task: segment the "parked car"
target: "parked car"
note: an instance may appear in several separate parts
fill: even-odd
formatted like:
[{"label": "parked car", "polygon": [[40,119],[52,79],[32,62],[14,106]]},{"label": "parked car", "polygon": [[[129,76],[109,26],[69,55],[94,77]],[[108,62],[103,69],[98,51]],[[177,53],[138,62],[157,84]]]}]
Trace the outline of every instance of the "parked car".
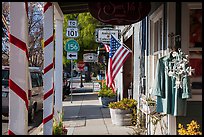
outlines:
[{"label": "parked car", "polygon": [[[28,102],[29,107],[28,114],[28,118],[29,122],[32,122],[34,118],[35,112],[43,109],[43,84],[42,71],[37,67],[29,67],[29,72],[30,72],[28,76],[29,76],[28,81],[29,90],[28,91]],[[2,115],[7,116],[9,116],[9,66],[2,66]],[[18,107],[17,109],[19,109]]]}]

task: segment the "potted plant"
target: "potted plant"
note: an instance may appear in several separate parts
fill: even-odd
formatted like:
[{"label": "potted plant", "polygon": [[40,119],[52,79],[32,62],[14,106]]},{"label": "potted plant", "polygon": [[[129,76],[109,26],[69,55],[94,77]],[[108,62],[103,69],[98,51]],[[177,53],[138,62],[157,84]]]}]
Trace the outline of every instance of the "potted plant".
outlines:
[{"label": "potted plant", "polygon": [[111,101],[112,102],[116,101],[116,93],[114,93],[112,89],[107,87],[105,84],[104,84],[102,88],[99,92],[98,95],[99,99],[101,102],[103,107],[108,107],[108,105]]},{"label": "potted plant", "polygon": [[107,106],[110,108],[110,112],[112,123],[116,125],[123,126],[128,126],[132,125],[132,120],[133,110],[136,110],[137,103],[138,102],[134,99],[123,98],[121,101],[117,102],[112,102]]},{"label": "potted plant", "polygon": [[63,124],[62,118],[63,120],[63,114],[62,114],[58,112],[58,114],[59,118],[58,116],[59,123],[55,117],[54,116],[53,127],[53,135],[67,135],[68,130],[67,130]]}]

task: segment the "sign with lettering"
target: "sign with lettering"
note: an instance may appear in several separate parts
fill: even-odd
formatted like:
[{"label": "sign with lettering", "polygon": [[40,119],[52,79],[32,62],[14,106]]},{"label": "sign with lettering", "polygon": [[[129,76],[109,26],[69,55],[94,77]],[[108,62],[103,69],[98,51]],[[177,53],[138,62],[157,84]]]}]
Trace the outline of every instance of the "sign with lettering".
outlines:
[{"label": "sign with lettering", "polygon": [[107,2],[90,2],[88,3],[89,11],[93,17],[104,23],[108,24],[117,25],[127,25],[135,23],[141,20],[146,16],[147,16],[151,9],[151,3],[149,2],[111,2],[105,1]]},{"label": "sign with lettering", "polygon": [[68,20],[68,26],[71,27],[77,27],[77,21],[75,20]]},{"label": "sign with lettering", "polygon": [[85,53],[87,54],[83,54],[83,61],[86,62],[98,62],[98,55],[95,53]]},{"label": "sign with lettering", "polygon": [[110,43],[111,33],[113,35],[118,39],[120,39],[120,30],[116,29],[118,30],[114,29],[96,29],[95,34],[96,38],[96,42],[102,42],[106,44],[109,44]]},{"label": "sign with lettering", "polygon": [[78,29],[79,28],[67,28],[66,36],[69,38],[77,38],[79,36]]},{"label": "sign with lettering", "polygon": [[80,49],[78,42],[72,39],[68,41],[65,46],[65,50],[68,52],[78,52]]},{"label": "sign with lettering", "polygon": [[67,52],[67,59],[70,60],[77,60],[78,59],[78,55],[77,52]]}]

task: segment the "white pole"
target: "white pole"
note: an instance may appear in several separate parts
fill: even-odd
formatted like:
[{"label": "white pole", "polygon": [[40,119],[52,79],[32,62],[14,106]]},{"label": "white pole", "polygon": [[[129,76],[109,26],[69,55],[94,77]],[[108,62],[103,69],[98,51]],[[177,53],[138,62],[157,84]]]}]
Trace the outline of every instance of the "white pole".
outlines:
[{"label": "white pole", "polygon": [[28,24],[27,26],[28,20],[26,10],[26,3],[22,2],[10,2],[10,34],[9,38],[10,42],[10,66],[9,87],[9,115],[8,134],[11,135],[27,135],[28,133],[28,47],[27,49],[28,41]]},{"label": "white pole", "polygon": [[70,82],[71,86],[70,84],[71,97],[71,104],[72,102],[72,94],[73,88],[72,90],[73,86],[73,64],[71,59],[71,70],[70,68],[71,72],[71,84]]},{"label": "white pole", "polygon": [[54,81],[54,61],[53,63],[54,47],[53,37],[54,11],[53,5],[51,2],[47,2],[44,6],[44,22],[43,24],[44,34],[44,75],[43,84],[44,82],[44,94],[43,109],[44,107],[43,114],[43,134],[46,135],[52,135],[53,125],[53,95],[54,89],[53,85]]},{"label": "white pole", "polygon": [[62,113],[62,92],[63,74],[63,65],[62,61],[63,53],[63,20],[56,19],[56,29],[55,46],[55,78],[54,76],[55,80],[55,117],[58,121],[58,112],[61,113]]}]

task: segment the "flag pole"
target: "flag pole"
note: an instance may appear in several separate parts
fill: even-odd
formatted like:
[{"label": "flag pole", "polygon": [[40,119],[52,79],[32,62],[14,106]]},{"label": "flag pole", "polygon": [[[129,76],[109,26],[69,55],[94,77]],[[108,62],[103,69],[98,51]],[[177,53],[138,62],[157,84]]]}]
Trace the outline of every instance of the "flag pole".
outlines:
[{"label": "flag pole", "polygon": [[131,52],[133,51],[123,43],[121,43],[115,36],[111,34],[116,40],[120,42],[121,45],[123,45]]}]

